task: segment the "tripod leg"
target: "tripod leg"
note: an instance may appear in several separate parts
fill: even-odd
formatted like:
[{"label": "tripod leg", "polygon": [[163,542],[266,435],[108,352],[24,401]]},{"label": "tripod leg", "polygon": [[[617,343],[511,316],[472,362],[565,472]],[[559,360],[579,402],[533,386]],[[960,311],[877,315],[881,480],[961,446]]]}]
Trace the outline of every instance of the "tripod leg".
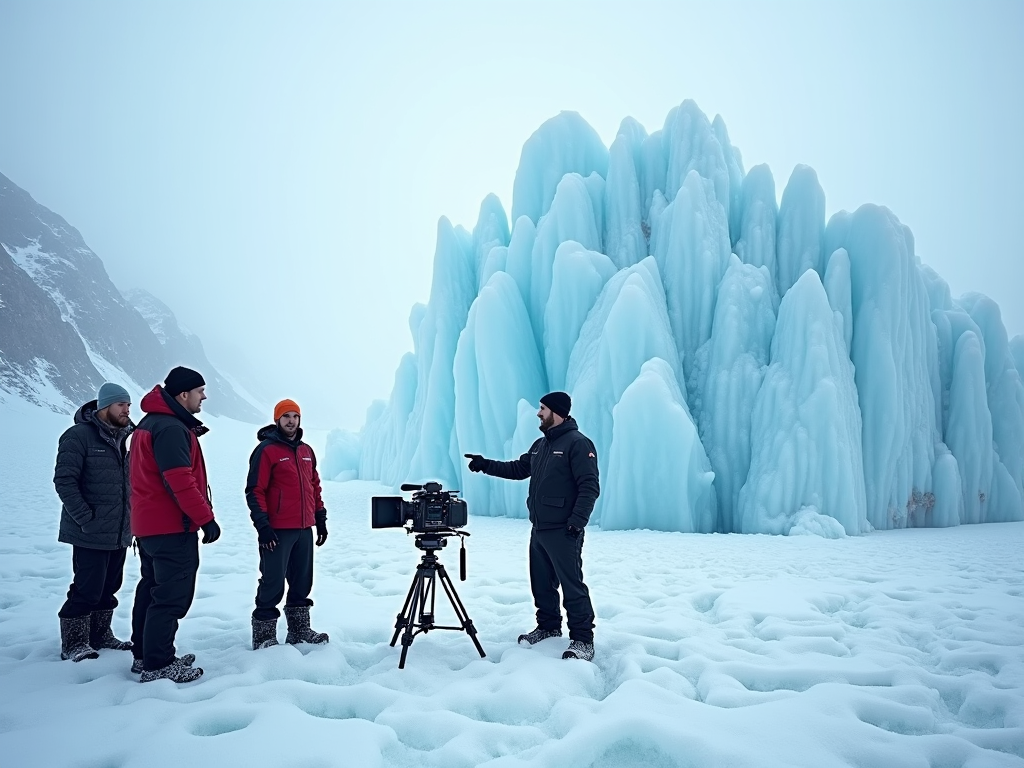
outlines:
[{"label": "tripod leg", "polygon": [[447,595],[463,628],[468,634],[482,658],[486,655],[477,637],[477,631],[464,606],[459,597],[451,580],[442,564],[438,564],[437,569],[440,575],[440,580]]},{"label": "tripod leg", "polygon": [[[431,565],[421,564],[417,570],[411,595],[408,618],[402,638],[402,652],[400,658],[399,668],[403,669],[408,651],[417,632],[426,632],[434,628],[434,584],[435,570]],[[430,604],[430,612],[425,612],[428,600]]]},{"label": "tripod leg", "polygon": [[[418,608],[422,600],[422,577],[421,570],[417,569],[413,584],[410,593],[410,598],[407,602],[408,612],[402,636],[402,648],[399,665],[399,669],[403,669],[405,664],[407,654],[413,640],[414,634],[414,611],[418,612]],[[396,629],[396,638],[398,634],[398,629]]]},{"label": "tripod leg", "polygon": [[434,568],[428,566],[423,569],[422,580],[421,599],[417,616],[417,624],[424,633],[434,628],[435,610],[435,576],[436,572]]},{"label": "tripod leg", "polygon": [[396,616],[395,631],[390,643],[391,647],[394,647],[401,631],[410,624],[412,614],[410,607],[418,581],[418,572],[414,577],[408,593],[400,613]]}]

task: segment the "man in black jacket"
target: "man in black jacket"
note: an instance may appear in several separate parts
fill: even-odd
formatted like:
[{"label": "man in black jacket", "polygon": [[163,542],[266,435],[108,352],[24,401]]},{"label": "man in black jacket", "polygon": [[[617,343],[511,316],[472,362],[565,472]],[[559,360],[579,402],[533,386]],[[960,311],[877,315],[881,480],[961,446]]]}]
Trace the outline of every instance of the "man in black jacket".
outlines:
[{"label": "man in black jacket", "polygon": [[565,392],[553,392],[542,397],[538,415],[543,436],[516,460],[505,462],[487,459],[477,454],[466,454],[471,471],[514,480],[530,479],[527,503],[532,527],[529,552],[530,581],[536,608],[537,628],[518,639],[532,645],[546,638],[562,636],[557,587],[561,586],[571,642],[563,657],[592,660],[594,655],[593,632],[595,615],[582,572],[582,550],[584,530],[599,494],[598,462],[593,442],[579,431],[575,420],[570,417],[571,399]]},{"label": "man in black jacket", "polygon": [[111,629],[112,614],[118,603],[115,595],[122,583],[127,548],[131,542],[130,521],[130,495],[126,441],[133,428],[129,415],[131,399],[124,387],[108,382],[101,386],[97,399],[82,406],[75,415],[75,424],[63,433],[59,441],[53,484],[63,504],[58,539],[73,546],[73,581],[59,613],[61,632],[61,658],[76,661],[97,657],[97,649],[131,650],[133,644],[116,639]]}]

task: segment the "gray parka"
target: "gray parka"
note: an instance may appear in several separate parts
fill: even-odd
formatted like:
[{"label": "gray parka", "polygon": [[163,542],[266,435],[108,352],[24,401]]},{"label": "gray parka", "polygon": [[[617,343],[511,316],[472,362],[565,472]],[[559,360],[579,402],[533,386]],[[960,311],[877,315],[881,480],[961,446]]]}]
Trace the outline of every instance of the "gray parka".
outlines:
[{"label": "gray parka", "polygon": [[97,402],[93,400],[81,407],[74,416],[75,424],[63,433],[59,440],[54,479],[55,488],[63,504],[58,539],[62,542],[93,549],[112,550],[128,547],[131,542],[129,469],[126,441],[134,426],[116,429],[105,424],[96,415]]}]

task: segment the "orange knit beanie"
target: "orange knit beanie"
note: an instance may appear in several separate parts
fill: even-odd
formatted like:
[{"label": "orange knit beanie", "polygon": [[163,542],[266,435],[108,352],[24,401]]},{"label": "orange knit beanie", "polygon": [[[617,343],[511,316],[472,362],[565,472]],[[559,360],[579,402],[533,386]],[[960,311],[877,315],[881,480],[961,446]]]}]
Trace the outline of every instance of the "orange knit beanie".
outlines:
[{"label": "orange knit beanie", "polygon": [[290,399],[284,399],[276,404],[274,411],[274,422],[276,423],[285,414],[289,412],[295,412],[301,416],[301,412],[297,403]]}]

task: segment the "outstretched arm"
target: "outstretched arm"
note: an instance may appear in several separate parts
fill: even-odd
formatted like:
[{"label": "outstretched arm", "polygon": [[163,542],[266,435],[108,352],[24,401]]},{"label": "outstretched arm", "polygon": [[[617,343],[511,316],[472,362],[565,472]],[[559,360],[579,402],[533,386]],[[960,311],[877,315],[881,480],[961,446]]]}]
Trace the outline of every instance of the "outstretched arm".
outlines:
[{"label": "outstretched arm", "polygon": [[469,467],[472,471],[479,471],[492,476],[515,480],[522,480],[531,476],[531,452],[527,451],[517,459],[509,461],[500,461],[488,459],[475,454],[465,454],[466,457],[471,459]]}]

